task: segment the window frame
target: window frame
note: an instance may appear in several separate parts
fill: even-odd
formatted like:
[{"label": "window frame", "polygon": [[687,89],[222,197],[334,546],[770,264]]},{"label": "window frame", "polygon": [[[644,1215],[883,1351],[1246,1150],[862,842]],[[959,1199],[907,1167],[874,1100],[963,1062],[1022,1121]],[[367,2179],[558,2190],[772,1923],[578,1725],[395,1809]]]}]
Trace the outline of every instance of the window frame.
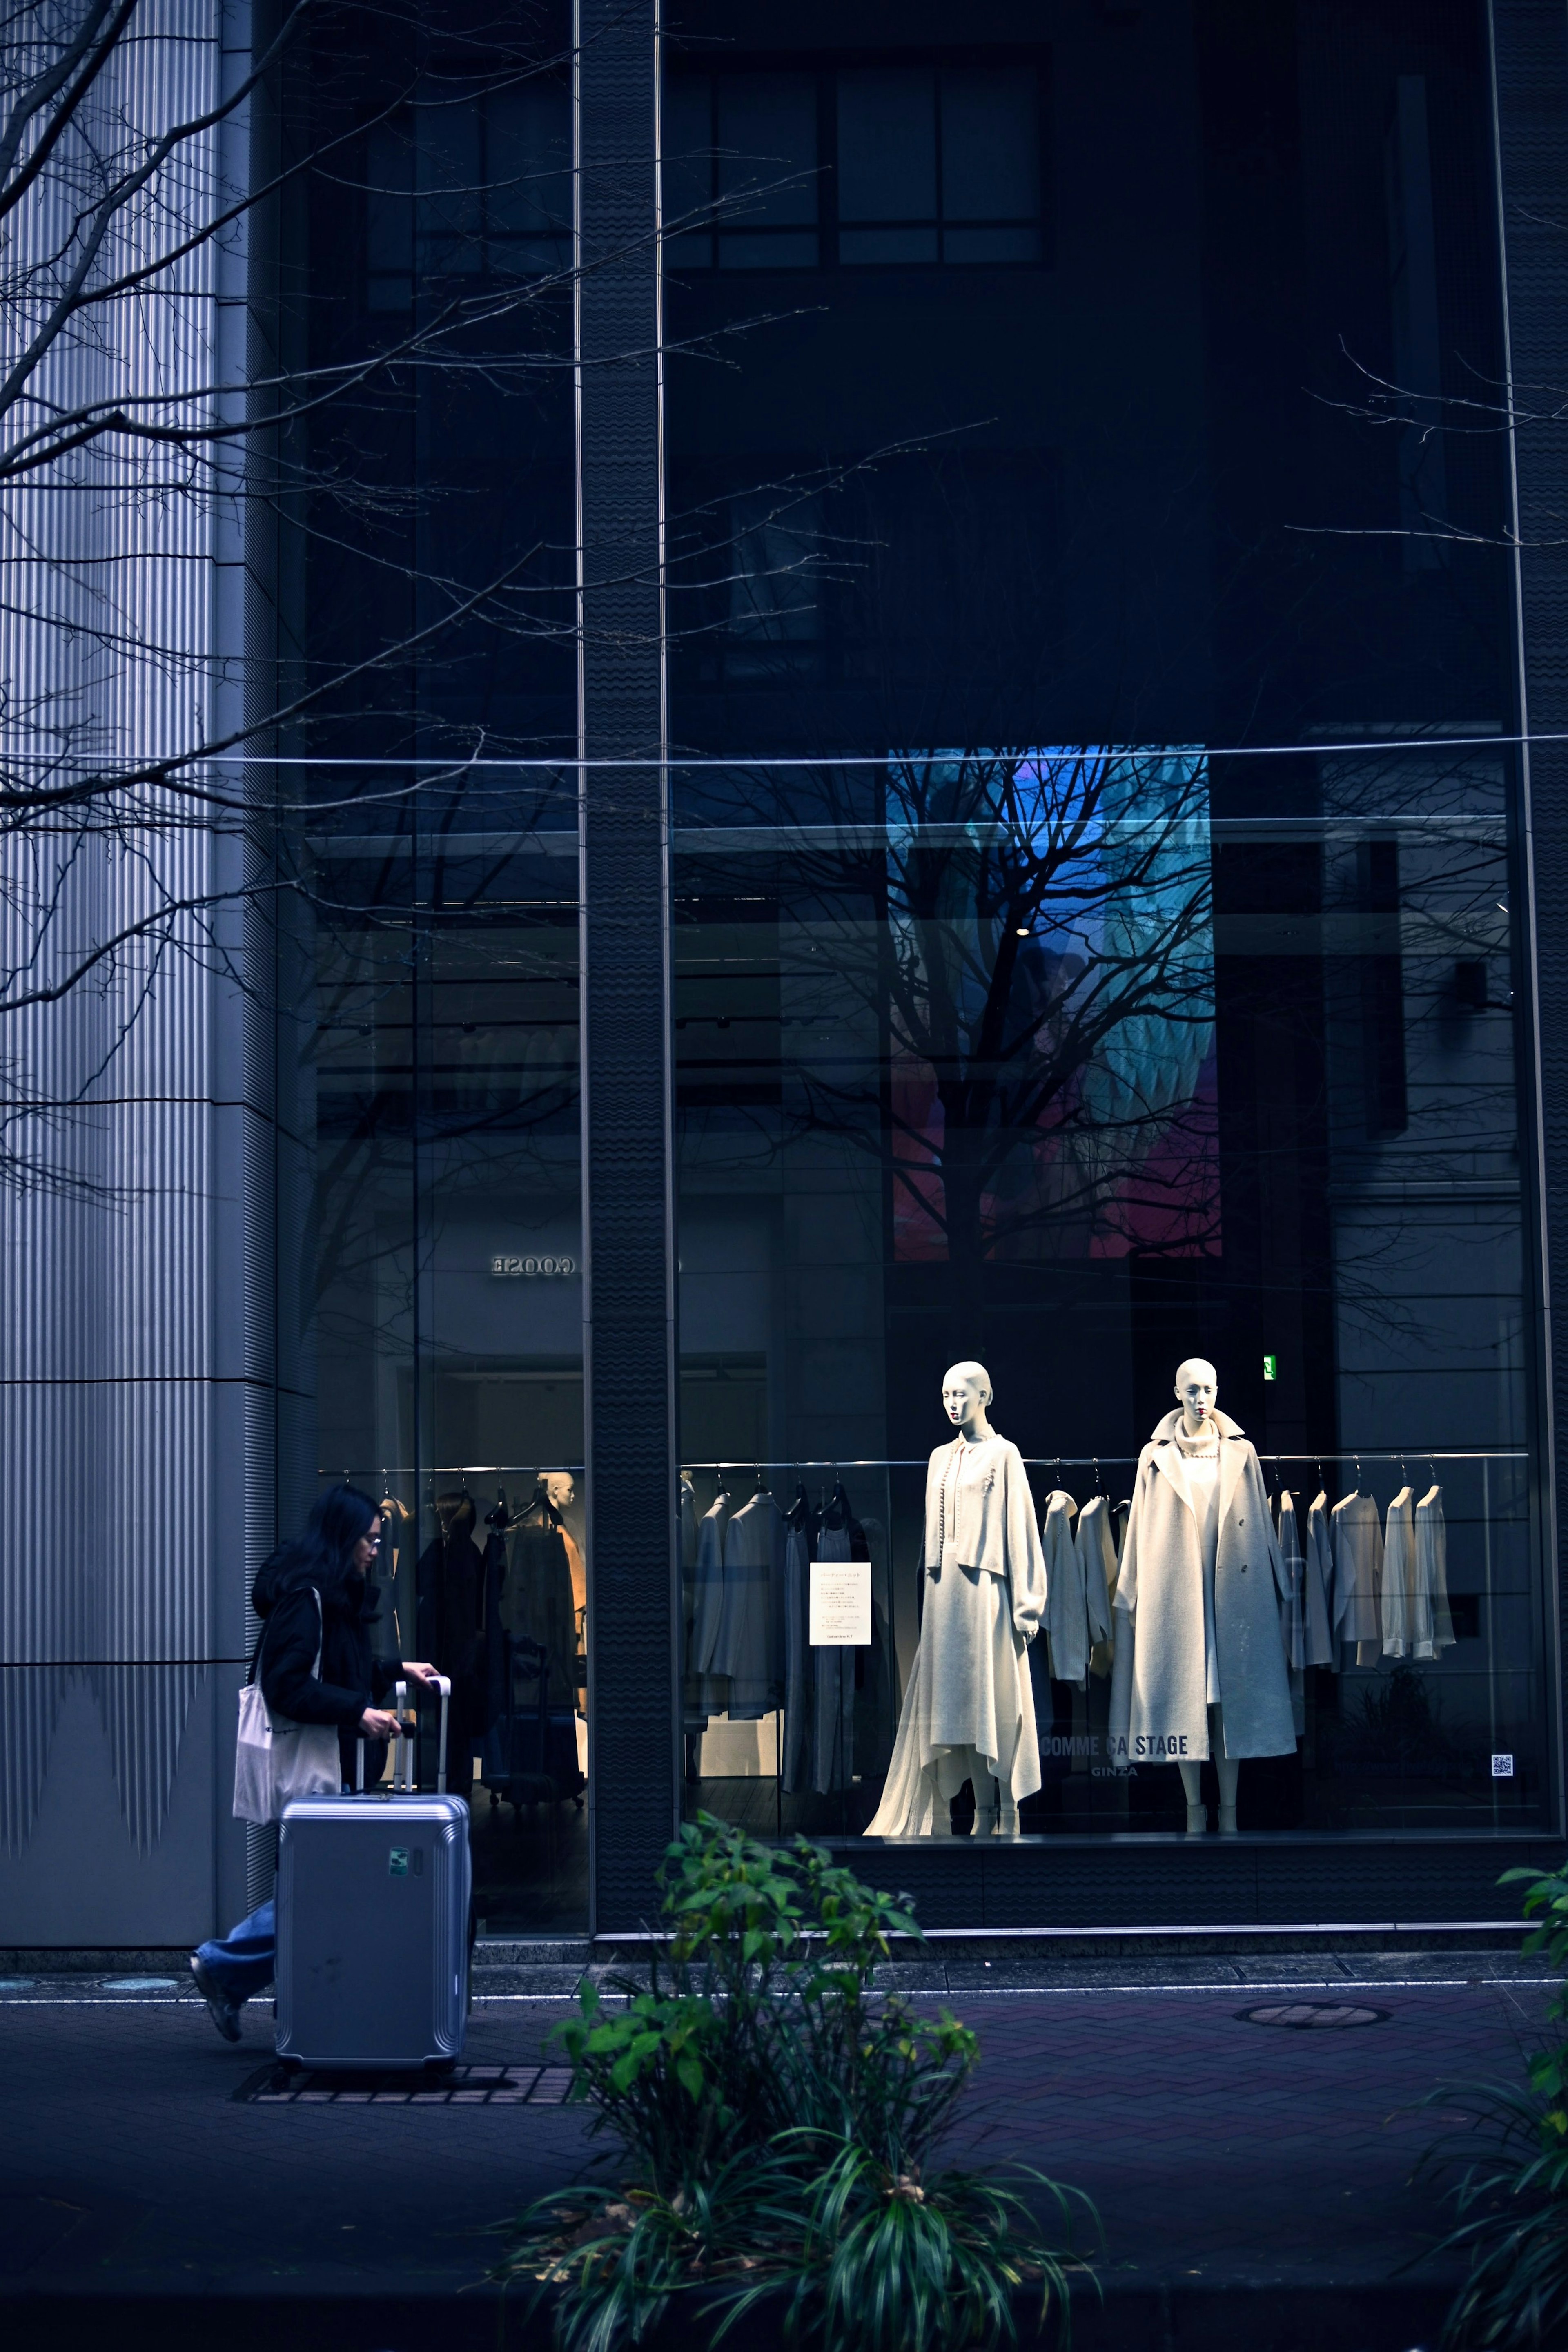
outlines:
[{"label": "window frame", "polygon": [[[668,233],[665,266],[671,275],[717,278],[760,273],[796,276],[814,268],[827,273],[926,270],[1015,273],[1054,267],[1051,116],[1051,50],[1045,43],[914,49],[849,49],[829,52],[770,51],[666,67],[668,80],[706,84],[710,139],[709,220]],[[932,231],[936,250],[931,258],[844,260],[841,253],[843,230],[839,204],[838,84],[841,72],[871,68],[925,70],[932,76],[936,212],[930,218],[849,223],[850,231]],[[718,172],[720,79],[785,72],[810,78],[815,83],[818,205],[816,224],[740,221],[727,230],[722,223]],[[1010,67],[1035,76],[1038,205],[1035,215],[948,221],[943,208],[941,76],[945,70]],[[946,254],[948,230],[965,234],[992,228],[1034,230],[1038,240],[1036,255],[1024,258],[972,260]],[[729,262],[721,258],[726,236],[783,240],[815,236],[818,259],[811,263]],[[708,258],[695,261],[688,257],[697,237],[708,240]]]}]

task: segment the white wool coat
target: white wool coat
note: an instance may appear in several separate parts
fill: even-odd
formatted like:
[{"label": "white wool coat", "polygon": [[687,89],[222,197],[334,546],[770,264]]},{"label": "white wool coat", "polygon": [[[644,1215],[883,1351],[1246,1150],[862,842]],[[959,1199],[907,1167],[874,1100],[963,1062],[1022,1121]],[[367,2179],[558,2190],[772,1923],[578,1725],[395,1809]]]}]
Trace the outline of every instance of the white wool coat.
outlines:
[{"label": "white wool coat", "polygon": [[[1110,1721],[1112,1755],[1128,1763],[1197,1760],[1210,1754],[1206,1685],[1204,1576],[1200,1528],[1175,1435],[1180,1410],[1165,1416],[1141,1455],[1115,1593],[1115,1649]],[[1296,1747],[1281,1602],[1289,1600],[1289,1584],[1256,1452],[1238,1423],[1216,1411],[1220,1458],[1213,1613],[1226,1759],[1293,1753]]]}]

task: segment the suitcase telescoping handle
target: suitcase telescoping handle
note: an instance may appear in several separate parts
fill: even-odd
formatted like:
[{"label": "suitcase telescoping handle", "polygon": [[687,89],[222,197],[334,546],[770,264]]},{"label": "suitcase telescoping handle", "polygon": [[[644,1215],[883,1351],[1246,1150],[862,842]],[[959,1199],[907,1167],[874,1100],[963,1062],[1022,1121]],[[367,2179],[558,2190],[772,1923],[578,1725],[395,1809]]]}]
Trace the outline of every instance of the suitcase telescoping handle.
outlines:
[{"label": "suitcase telescoping handle", "polygon": [[[393,1742],[393,1794],[413,1794],[416,1789],[415,1757],[416,1738],[409,1730]],[[448,1710],[452,1685],[449,1678],[440,1675],[437,1679],[441,1700],[437,1781],[437,1792],[445,1793],[446,1776]],[[364,1793],[365,1740],[361,1735],[357,1743],[356,1792]],[[407,1712],[407,1683],[400,1679],[394,1685],[394,1710],[402,1720]]]},{"label": "suitcase telescoping handle", "polygon": [[441,1701],[438,1757],[437,1787],[438,1793],[445,1793],[447,1783],[447,1755],[448,1713],[452,1685],[449,1677],[438,1675],[437,1679]]},{"label": "suitcase telescoping handle", "polygon": [[[415,1789],[415,1759],[416,1740],[410,1730],[395,1743],[393,1754],[392,1790],[394,1794],[413,1794]],[[401,1679],[394,1685],[394,1707],[401,1722],[406,1718],[408,1704],[406,1682]]]},{"label": "suitcase telescoping handle", "polygon": [[[414,1764],[414,1738],[410,1731],[392,1742],[392,1789],[393,1793],[413,1793],[415,1787]],[[356,1793],[364,1794],[366,1740],[361,1733],[357,1741]],[[407,1711],[407,1684],[400,1679],[394,1685],[393,1695],[394,1711],[402,1721]]]}]

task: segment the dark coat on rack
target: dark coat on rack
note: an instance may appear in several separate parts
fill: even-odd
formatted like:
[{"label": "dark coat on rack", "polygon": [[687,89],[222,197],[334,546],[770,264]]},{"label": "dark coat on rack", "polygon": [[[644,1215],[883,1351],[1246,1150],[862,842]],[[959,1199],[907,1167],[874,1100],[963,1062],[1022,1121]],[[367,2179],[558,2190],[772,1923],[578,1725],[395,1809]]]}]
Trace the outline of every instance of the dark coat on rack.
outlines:
[{"label": "dark coat on rack", "polygon": [[471,1535],[476,1515],[471,1498],[465,1497],[444,1531],[427,1545],[418,1562],[417,1575],[419,1653],[450,1679],[453,1685],[448,1744],[448,1787],[465,1792],[471,1778],[474,1743],[484,1723],[485,1699],[481,1617],[484,1597],[484,1560]]},{"label": "dark coat on rack", "polygon": [[549,1705],[554,1708],[575,1708],[577,1678],[576,1612],[569,1561],[559,1515],[541,1487],[525,1512],[512,1524],[509,1563],[502,1601],[502,1622],[509,1637],[527,1636],[549,1653]]}]

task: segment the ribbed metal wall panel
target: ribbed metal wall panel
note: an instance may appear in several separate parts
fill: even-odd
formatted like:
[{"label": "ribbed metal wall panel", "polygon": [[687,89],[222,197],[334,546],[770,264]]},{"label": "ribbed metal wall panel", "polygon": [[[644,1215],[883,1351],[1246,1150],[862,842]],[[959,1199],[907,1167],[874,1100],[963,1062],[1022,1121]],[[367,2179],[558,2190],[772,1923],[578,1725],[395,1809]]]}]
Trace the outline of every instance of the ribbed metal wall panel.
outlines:
[{"label": "ribbed metal wall panel", "polygon": [[[266,928],[222,917],[219,958],[203,917],[185,916],[57,1003],[3,1016],[5,1135],[48,1177],[0,1189],[0,1652],[7,1699],[0,1733],[0,1851],[19,1853],[34,1831],[65,1691],[79,1676],[94,1695],[129,1843],[145,1854],[162,1832],[193,1704],[240,1617],[222,1598],[271,1538],[270,1102],[265,1006],[235,990],[233,963],[265,964]],[[171,451],[142,457],[109,443],[0,498],[0,745],[18,763],[47,749],[67,762],[123,762],[192,747],[225,721],[241,648],[217,641],[215,563],[243,562],[238,506],[226,474]],[[81,950],[167,908],[229,888],[253,851],[153,799],[125,838],[68,830],[11,844],[0,869],[0,1000],[63,975]],[[119,396],[169,416],[189,389],[204,419],[224,368],[221,293],[245,300],[243,229],[62,336],[38,376],[38,399],[60,405]],[[132,157],[172,123],[207,112],[244,50],[244,20],[216,0],[142,0],[129,38],[95,87],[82,133],[99,153]],[[104,248],[108,272],[150,258],[231,195],[246,170],[243,118],[178,148]],[[0,227],[0,365],[12,360],[37,315],[25,283],[47,287],[86,153],[67,139],[60,169]],[[49,1119],[24,1115],[38,1102],[62,1106]]]}]

